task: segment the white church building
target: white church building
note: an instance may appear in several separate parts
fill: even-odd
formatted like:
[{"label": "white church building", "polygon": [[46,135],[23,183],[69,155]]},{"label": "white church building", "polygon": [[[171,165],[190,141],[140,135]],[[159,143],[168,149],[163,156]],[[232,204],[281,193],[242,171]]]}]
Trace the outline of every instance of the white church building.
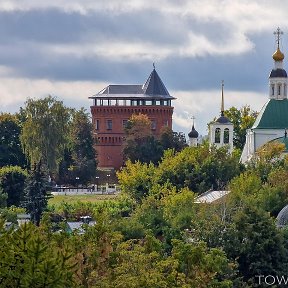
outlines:
[{"label": "white church building", "polygon": [[288,142],[286,128],[288,128],[288,110],[287,87],[287,74],[283,67],[284,54],[281,51],[279,47],[280,39],[280,34],[282,34],[279,27],[275,33],[277,36],[277,50],[273,55],[274,63],[275,61],[274,67],[270,73],[269,78],[269,99],[262,108],[254,124],[251,129],[247,130],[246,141],[240,160],[243,163],[250,160],[259,147],[270,141],[276,141],[284,143],[287,147]]}]

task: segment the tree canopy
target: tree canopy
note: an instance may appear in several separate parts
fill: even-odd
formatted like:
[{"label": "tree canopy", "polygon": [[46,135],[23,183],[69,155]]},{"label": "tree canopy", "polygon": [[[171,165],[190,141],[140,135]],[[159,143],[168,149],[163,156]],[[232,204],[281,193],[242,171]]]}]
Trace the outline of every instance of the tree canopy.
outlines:
[{"label": "tree canopy", "polygon": [[31,163],[32,167],[36,163],[42,162],[47,168],[50,173],[56,173],[58,165],[63,156],[63,152],[67,142],[68,126],[70,119],[69,109],[64,106],[62,101],[59,101],[49,95],[48,97],[39,100],[29,99],[25,102],[25,107],[22,112],[25,119],[20,139],[24,149],[24,151]]},{"label": "tree canopy", "polygon": [[0,116],[0,167],[7,166],[19,166],[24,168],[27,165],[24,153],[23,153],[20,141],[21,125],[17,115],[13,114],[5,113],[1,113]]}]

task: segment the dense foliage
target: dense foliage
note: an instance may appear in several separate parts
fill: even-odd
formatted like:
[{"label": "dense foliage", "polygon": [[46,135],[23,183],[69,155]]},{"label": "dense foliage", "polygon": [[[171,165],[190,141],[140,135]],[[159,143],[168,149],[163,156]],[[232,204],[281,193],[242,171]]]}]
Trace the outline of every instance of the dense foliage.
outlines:
[{"label": "dense foliage", "polygon": [[26,102],[25,109],[22,110],[22,114],[25,119],[20,137],[25,153],[29,159],[32,166],[40,162],[41,161],[47,168],[51,175],[54,171],[55,172],[62,157],[64,148],[67,140],[67,132],[69,120],[69,111],[63,104],[63,103],[50,96],[46,97],[46,98],[37,100],[29,99]]},{"label": "dense foliage", "polygon": [[241,167],[237,155],[230,155],[225,148],[217,149],[214,147],[209,148],[208,144],[197,147],[188,147],[179,152],[172,150],[167,150],[157,167],[151,163],[149,164],[137,162],[133,164],[130,160],[126,163],[126,167],[121,170],[118,174],[119,181],[121,188],[138,202],[149,193],[157,193],[161,191],[158,187],[165,185],[175,186],[178,190],[186,186],[192,191],[200,194],[210,189],[225,189],[231,179],[240,173]]},{"label": "dense foliage", "polygon": [[179,151],[187,146],[185,136],[180,133],[174,132],[168,127],[163,127],[160,135],[157,139],[153,132],[153,126],[151,130],[151,126],[152,124],[147,115],[141,114],[133,114],[127,122],[125,129],[125,140],[123,146],[123,152],[125,160],[129,160],[133,162],[138,161],[143,163],[147,163],[151,162],[157,164],[160,160],[163,154],[166,149],[175,149],[175,151]]},{"label": "dense foliage", "polygon": [[18,166],[8,166],[0,168],[0,195],[3,195],[3,193],[7,195],[6,200],[6,205],[9,207],[13,205],[15,206],[19,206],[24,196],[24,184],[27,177],[27,172],[20,167]]},{"label": "dense foliage", "polygon": [[[0,170],[3,176],[18,172],[26,176],[24,196],[22,191],[15,188],[14,177],[6,177],[8,184],[0,187],[0,213],[5,222],[0,219],[0,287],[81,287],[85,288],[102,287],[136,288],[145,287],[198,287],[202,288],[217,287],[264,287],[257,276],[264,275],[283,276],[288,272],[288,227],[280,229],[275,225],[275,218],[279,212],[288,202],[288,159],[283,155],[284,145],[272,143],[260,148],[246,167],[239,164],[239,153],[229,154],[226,148],[217,149],[206,144],[198,147],[190,147],[176,146],[181,142],[178,136],[166,130],[157,141],[167,150],[156,162],[147,156],[147,161],[128,160],[125,167],[117,174],[122,191],[116,199],[94,203],[82,203],[70,204],[63,202],[56,206],[47,205],[47,177],[39,163],[26,175],[22,168],[5,167]],[[72,171],[81,167],[76,161],[94,156],[86,153],[93,142],[89,135],[90,128],[84,111],[79,111],[69,120],[77,124],[73,129],[73,138],[65,148],[65,165]],[[143,126],[132,125],[127,139],[138,145],[142,141],[150,147],[145,141],[152,138],[150,126],[142,119]],[[211,189],[230,190],[230,194],[212,203],[199,203],[198,195]],[[89,214],[96,220],[92,225],[83,224],[81,229],[72,231],[68,221],[77,220]],[[30,212],[34,223],[16,227],[16,215],[20,212]],[[8,203],[9,193],[15,203],[24,197],[25,210],[12,206],[8,208],[3,207]],[[147,136],[138,139],[138,131]],[[82,142],[83,135],[87,135],[87,142]],[[15,225],[8,226],[11,221]],[[178,140],[174,141],[174,135]]]},{"label": "dense foliage", "polygon": [[14,115],[6,113],[2,113],[0,116],[0,167],[7,166],[19,166],[24,168],[27,165],[24,153],[23,153],[20,141],[21,127],[21,122],[19,119],[18,115]]}]

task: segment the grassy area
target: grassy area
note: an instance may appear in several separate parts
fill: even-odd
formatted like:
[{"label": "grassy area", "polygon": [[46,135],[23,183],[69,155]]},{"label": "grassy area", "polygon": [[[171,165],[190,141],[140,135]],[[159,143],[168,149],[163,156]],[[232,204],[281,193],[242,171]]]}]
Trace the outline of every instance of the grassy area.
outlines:
[{"label": "grassy area", "polygon": [[61,202],[65,202],[69,204],[73,204],[79,202],[90,202],[94,203],[99,201],[108,200],[112,200],[117,198],[119,196],[115,195],[55,195],[57,196],[53,196],[53,198],[49,199],[48,205],[53,205],[58,206]]}]

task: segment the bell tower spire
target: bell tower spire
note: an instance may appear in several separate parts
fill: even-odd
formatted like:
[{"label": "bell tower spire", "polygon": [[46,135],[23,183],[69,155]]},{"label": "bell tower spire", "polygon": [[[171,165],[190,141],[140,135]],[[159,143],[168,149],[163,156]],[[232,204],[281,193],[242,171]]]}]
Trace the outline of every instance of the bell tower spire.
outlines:
[{"label": "bell tower spire", "polygon": [[224,80],[222,80],[221,85],[221,116],[224,116]]},{"label": "bell tower spire", "polygon": [[280,49],[281,36],[284,33],[280,30],[279,26],[273,34],[275,35],[276,39],[276,50],[272,57],[274,60],[275,65],[270,74],[269,79],[269,98],[271,99],[282,100],[287,98],[287,74],[283,67],[284,54],[282,53]]}]

